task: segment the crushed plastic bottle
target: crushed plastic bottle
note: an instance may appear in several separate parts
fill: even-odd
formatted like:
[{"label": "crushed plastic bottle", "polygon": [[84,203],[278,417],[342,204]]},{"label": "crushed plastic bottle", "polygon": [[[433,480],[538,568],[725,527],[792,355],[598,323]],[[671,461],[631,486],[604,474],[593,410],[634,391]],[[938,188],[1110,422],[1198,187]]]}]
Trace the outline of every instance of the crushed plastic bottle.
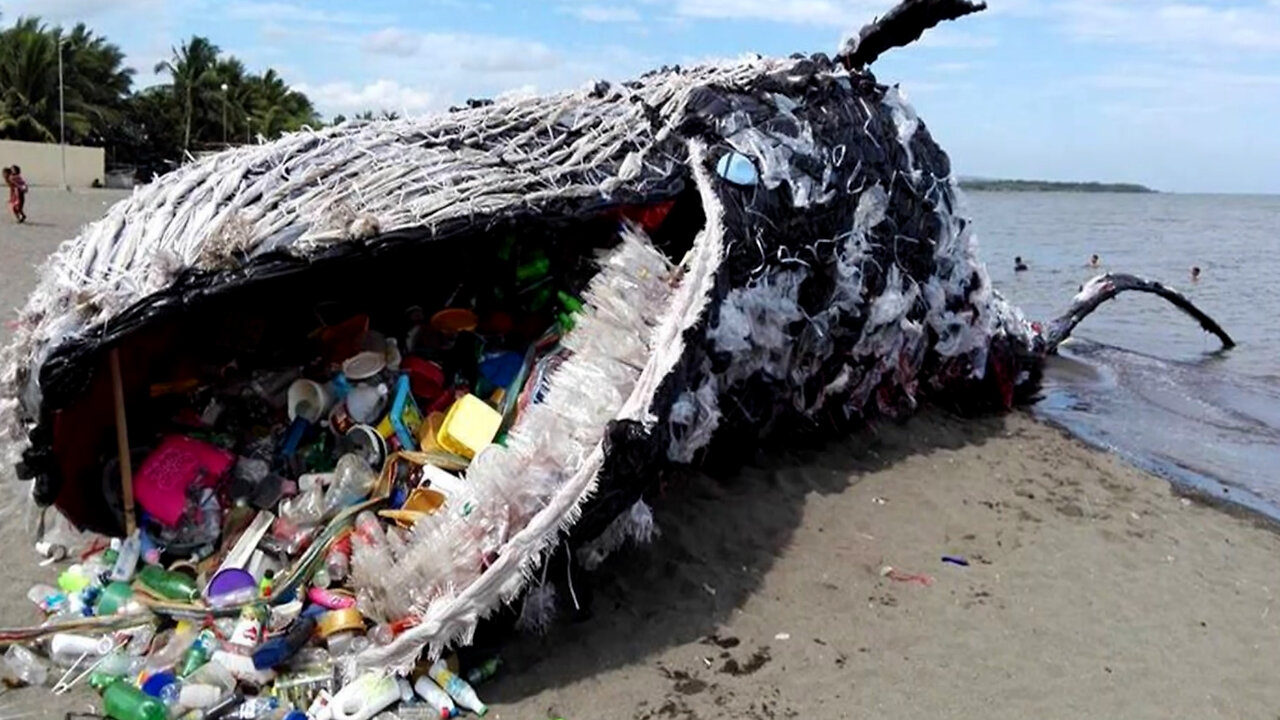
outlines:
[{"label": "crushed plastic bottle", "polygon": [[33,686],[44,686],[48,676],[48,668],[39,656],[24,646],[15,644],[10,646],[3,656],[4,661],[10,674],[18,679],[23,683]]}]

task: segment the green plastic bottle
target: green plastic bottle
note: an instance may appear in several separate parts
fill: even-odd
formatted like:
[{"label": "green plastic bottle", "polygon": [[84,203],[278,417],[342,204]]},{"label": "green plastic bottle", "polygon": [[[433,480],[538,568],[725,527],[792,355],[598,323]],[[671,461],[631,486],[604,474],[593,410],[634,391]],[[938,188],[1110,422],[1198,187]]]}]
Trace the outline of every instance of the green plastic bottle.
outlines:
[{"label": "green plastic bottle", "polygon": [[118,681],[108,685],[103,695],[103,706],[105,715],[116,720],[167,720],[167,710],[164,704],[158,699],[145,694],[128,682]]},{"label": "green plastic bottle", "polygon": [[179,666],[178,677],[186,678],[208,662],[216,648],[216,637],[212,630],[206,628],[199,633],[191,646],[186,652]]},{"label": "green plastic bottle", "polygon": [[199,595],[199,591],[194,581],[188,576],[181,573],[168,571],[158,565],[147,565],[137,575],[138,582],[150,590],[166,598],[174,600],[191,601]]}]

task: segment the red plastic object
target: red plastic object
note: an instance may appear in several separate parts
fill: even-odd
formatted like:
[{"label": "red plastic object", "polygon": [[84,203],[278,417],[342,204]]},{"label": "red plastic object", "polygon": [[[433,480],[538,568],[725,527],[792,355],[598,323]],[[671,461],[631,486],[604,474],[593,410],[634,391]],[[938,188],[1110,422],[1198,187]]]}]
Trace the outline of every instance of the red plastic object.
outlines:
[{"label": "red plastic object", "polygon": [[445,380],[443,371],[438,364],[413,356],[402,359],[401,370],[409,374],[411,392],[416,397],[429,401],[438,398],[444,390]]},{"label": "red plastic object", "polygon": [[356,354],[361,351],[364,338],[369,328],[369,315],[361,314],[352,317],[340,323],[325,328],[320,331],[320,337],[323,348],[324,358],[330,363],[339,362]]},{"label": "red plastic object", "polygon": [[234,454],[213,445],[187,437],[174,435],[165,438],[157,449],[145,459],[134,478],[134,495],[137,502],[145,511],[166,526],[174,526],[179,522],[185,509],[187,489],[194,484],[212,484],[227,474],[235,460]]},{"label": "red plastic object", "polygon": [[624,206],[614,211],[615,216],[629,219],[637,223],[647,232],[651,232],[661,225],[674,205],[674,201],[665,201],[645,206]]}]

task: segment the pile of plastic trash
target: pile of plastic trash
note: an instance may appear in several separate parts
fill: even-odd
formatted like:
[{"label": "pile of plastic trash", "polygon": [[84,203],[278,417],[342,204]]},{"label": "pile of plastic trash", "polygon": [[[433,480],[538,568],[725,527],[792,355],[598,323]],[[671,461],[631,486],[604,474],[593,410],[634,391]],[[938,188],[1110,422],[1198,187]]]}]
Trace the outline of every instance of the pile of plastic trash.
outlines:
[{"label": "pile of plastic trash", "polygon": [[398,718],[448,717],[487,710],[472,687],[495,674],[498,658],[460,669],[454,656],[423,664],[405,676],[387,670],[357,671],[346,661],[373,643],[386,644],[419,621],[415,616],[387,612],[387,601],[361,592],[360,574],[400,556],[417,522],[449,505],[451,512],[467,512],[465,481],[459,474],[484,447],[500,442],[522,409],[539,400],[548,375],[567,354],[558,341],[582,308],[569,283],[558,283],[543,257],[513,268],[521,291],[510,312],[483,291],[433,314],[411,307],[392,337],[371,329],[369,315],[358,314],[322,327],[308,337],[320,354],[309,366],[238,372],[234,369],[151,385],[148,413],[168,418],[132,474],[137,528],[122,538],[79,535],[59,546],[56,533],[46,533],[39,548],[59,567],[55,585],[37,585],[27,595],[46,617],[33,641],[9,644],[0,667],[8,684],[50,685],[57,694],[87,683],[102,694],[104,715],[119,720],[178,718],[292,718],[366,720],[393,707]]}]

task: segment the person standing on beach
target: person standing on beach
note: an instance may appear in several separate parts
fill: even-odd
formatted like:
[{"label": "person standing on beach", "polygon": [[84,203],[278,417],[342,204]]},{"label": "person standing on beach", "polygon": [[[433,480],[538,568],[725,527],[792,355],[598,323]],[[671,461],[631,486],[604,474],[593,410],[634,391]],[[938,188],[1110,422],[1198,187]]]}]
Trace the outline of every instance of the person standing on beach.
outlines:
[{"label": "person standing on beach", "polygon": [[25,199],[28,189],[26,182],[21,175],[21,169],[16,166],[4,168],[4,177],[5,183],[9,190],[9,205],[18,223],[24,223],[27,218],[25,211]]}]

